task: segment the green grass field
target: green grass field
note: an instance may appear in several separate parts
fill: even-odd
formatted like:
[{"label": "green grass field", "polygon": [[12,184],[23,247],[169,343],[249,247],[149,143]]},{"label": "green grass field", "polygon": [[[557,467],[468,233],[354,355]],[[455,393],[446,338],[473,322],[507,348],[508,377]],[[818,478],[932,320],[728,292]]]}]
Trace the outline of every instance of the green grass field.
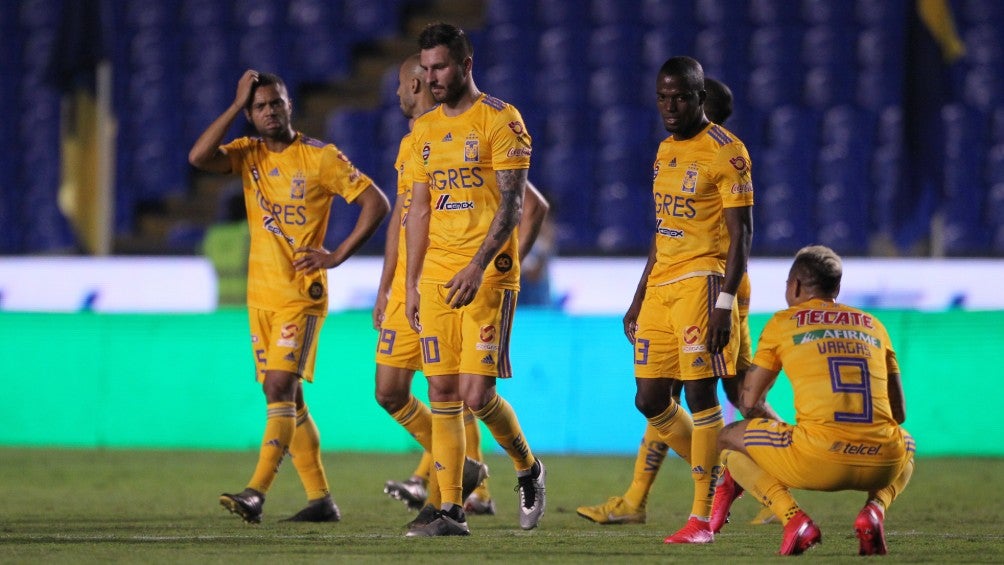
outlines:
[{"label": "green grass field", "polygon": [[[495,517],[470,517],[472,534],[469,538],[405,539],[403,526],[413,515],[381,492],[385,479],[407,477],[418,457],[411,455],[326,453],[325,464],[344,520],[336,524],[284,524],[277,521],[297,511],[305,500],[292,466],[287,461],[269,496],[262,525],[247,526],[217,505],[218,493],[242,489],[255,461],[253,452],[0,449],[0,563],[334,563],[429,562],[461,558],[464,562],[559,563],[608,562],[653,563],[682,562],[776,562],[781,530],[778,525],[752,526],[747,523],[758,510],[754,502],[745,498],[735,504],[732,521],[710,546],[665,546],[661,539],[683,524],[691,502],[689,472],[678,459],[666,462],[649,502],[648,524],[637,526],[598,526],[575,515],[577,505],[598,503],[623,490],[630,480],[632,461],[625,457],[544,457],[548,470],[548,507],[539,529],[524,533],[517,525],[514,475],[507,458],[489,456],[492,477],[488,482],[500,510]],[[1004,505],[999,494],[1004,488],[1004,459],[920,459],[910,487],[890,510],[886,523],[890,553],[884,563],[1004,562]],[[851,523],[865,498],[861,493],[795,493],[802,505],[823,530],[823,543],[801,559],[829,562],[857,561],[857,543]]]}]

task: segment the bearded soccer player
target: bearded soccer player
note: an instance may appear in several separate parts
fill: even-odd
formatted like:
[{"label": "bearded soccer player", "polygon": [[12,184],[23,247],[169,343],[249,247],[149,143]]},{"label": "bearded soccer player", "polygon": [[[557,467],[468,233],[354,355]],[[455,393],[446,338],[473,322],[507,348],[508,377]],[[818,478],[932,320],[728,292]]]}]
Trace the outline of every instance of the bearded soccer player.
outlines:
[{"label": "bearded soccer player", "polygon": [[[792,497],[790,489],[829,491],[852,490],[868,491],[868,499],[854,522],[860,555],[887,554],[883,522],[886,509],[908,484],[913,472],[914,439],[900,426],[905,420],[905,401],[895,352],[884,325],[871,314],[836,302],[842,276],[842,262],[835,252],[824,246],[809,246],[797,252],[786,283],[785,296],[789,308],[776,313],[763,328],[751,369],[745,379],[738,406],[747,419],[730,424],[720,433],[719,444],[726,470],[715,495],[713,518],[723,522],[730,505],[744,489],[753,493],[785,523],[780,550],[781,555],[798,555],[821,541],[821,531]],[[762,404],[782,369],[792,385],[797,424],[790,425],[763,414]]]},{"label": "bearded soccer player", "polygon": [[[656,79],[657,106],[670,136],[660,144],[654,165],[653,193],[655,202],[656,230],[648,259],[630,307],[624,317],[624,332],[635,348],[636,406],[667,444],[680,454],[689,450],[695,492],[689,520],[682,529],[664,539],[666,543],[710,543],[715,538],[709,523],[713,495],[720,468],[716,440],[723,423],[717,396],[718,378],[734,375],[738,346],[739,313],[734,307],[735,296],[747,264],[752,234],[752,187],[749,158],[744,144],[724,127],[709,121],[702,110],[705,96],[703,68],[690,57],[672,57],[663,64]],[[671,396],[674,381],[682,380],[691,417]]]},{"label": "bearded soccer player", "polygon": [[406,317],[420,336],[432,414],[432,451],[441,491],[441,508],[428,524],[412,526],[407,536],[469,535],[469,529],[462,506],[460,479],[466,444],[462,417],[465,405],[474,412],[513,461],[518,480],[520,526],[524,529],[536,528],[545,508],[545,467],[533,454],[512,407],[496,392],[496,379],[511,377],[509,342],[519,282],[519,260],[516,228],[520,219],[532,145],[520,114],[512,105],[477,90],[473,77],[473,49],[464,31],[453,25],[440,23],[427,26],[419,36],[420,62],[437,107],[416,119],[412,132],[413,189],[406,229]]},{"label": "bearded soccer player", "polygon": [[[441,505],[439,488],[435,473],[431,473],[431,413],[427,406],[410,393],[414,372],[421,369],[421,352],[418,335],[410,326],[404,315],[406,254],[404,230],[411,198],[411,133],[402,138],[396,163],[398,175],[397,196],[387,232],[383,269],[373,313],[373,325],[380,333],[376,356],[376,396],[378,403],[422,445],[425,451],[411,478],[401,481],[386,481],[384,492],[405,502],[409,508],[421,511],[416,521],[428,521]],[[480,429],[476,418],[470,410],[464,410],[467,459],[463,475],[464,511],[470,514],[495,514],[495,506],[485,482],[478,486],[486,472],[478,462],[483,460]],[[402,111],[410,123],[436,105],[426,82],[419,54],[407,58],[400,67],[397,93]],[[548,209],[548,203],[528,181],[522,217],[518,229],[521,258],[532,247]]]},{"label": "bearded soccer player", "polygon": [[[621,496],[610,497],[605,503],[592,506],[581,506],[576,510],[579,515],[599,524],[645,524],[647,515],[646,508],[649,494],[668,452],[669,445],[663,441],[658,430],[649,423],[646,428],[636,456],[632,480],[626,492]],[[751,294],[751,286],[748,273],[744,273],[736,295],[736,305],[739,316],[739,348],[735,377],[721,380],[729,402],[737,406],[739,389],[746,369],[751,365],[752,355],[748,318]],[[715,124],[724,125],[732,114],[733,95],[726,84],[706,76],[704,84],[707,95],[703,104],[705,116]],[[690,464],[689,443],[682,440],[675,443],[678,455]],[[753,520],[754,524],[771,523],[775,518],[767,507],[762,507],[761,513]],[[684,382],[677,380],[673,382],[672,396],[675,402],[679,403]],[[781,420],[768,406],[764,405],[774,418]]]},{"label": "bearded soccer player", "polygon": [[[374,233],[390,206],[384,194],[335,147],[295,132],[291,124],[292,104],[283,81],[278,76],[248,69],[239,80],[235,100],[197,139],[189,154],[190,164],[207,172],[241,175],[251,237],[249,265],[248,304],[252,346],[258,378],[266,398],[266,422],[258,462],[246,488],[238,494],[221,494],[219,503],[248,523],[260,523],[265,497],[288,450],[307,494],[308,506],[288,520],[314,522],[339,521],[340,513],[332,498],[320,455],[320,436],[304,400],[302,381],[313,382],[318,335],[327,312],[327,270],[343,263]],[[353,229],[332,252],[323,247],[331,206],[336,195],[362,208]],[[241,112],[254,125],[259,137],[242,137],[222,146],[222,137]]]}]

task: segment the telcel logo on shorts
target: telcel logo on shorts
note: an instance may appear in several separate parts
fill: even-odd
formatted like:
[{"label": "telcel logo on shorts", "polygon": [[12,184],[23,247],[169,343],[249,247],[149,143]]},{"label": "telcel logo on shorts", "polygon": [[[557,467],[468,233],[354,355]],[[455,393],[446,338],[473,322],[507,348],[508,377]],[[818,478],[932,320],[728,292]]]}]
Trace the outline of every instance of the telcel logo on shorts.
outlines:
[{"label": "telcel logo on shorts", "polygon": [[438,210],[465,210],[474,208],[474,202],[470,201],[450,202],[450,194],[443,194],[437,199],[436,208]]},{"label": "telcel logo on shorts", "polygon": [[881,446],[878,444],[859,443],[859,444],[841,442],[834,442],[829,451],[851,455],[864,455],[869,456],[880,454]]}]

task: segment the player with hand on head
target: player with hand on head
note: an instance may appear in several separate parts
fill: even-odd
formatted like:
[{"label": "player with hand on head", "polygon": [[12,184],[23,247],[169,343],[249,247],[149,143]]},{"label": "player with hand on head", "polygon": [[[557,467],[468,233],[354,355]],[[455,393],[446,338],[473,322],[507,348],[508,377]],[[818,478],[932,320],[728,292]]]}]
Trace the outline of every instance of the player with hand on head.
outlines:
[{"label": "player with hand on head", "polygon": [[[576,510],[579,515],[599,524],[628,524],[645,523],[647,515],[646,509],[648,497],[657,475],[666,457],[669,447],[662,439],[658,430],[649,422],[646,428],[636,456],[632,481],[624,495],[609,498],[605,503],[592,506],[581,506]],[[739,316],[739,351],[736,363],[736,376],[722,379],[722,385],[731,404],[738,405],[738,393],[745,371],[750,365],[752,357],[748,317],[751,297],[751,286],[748,273],[744,272],[736,294],[736,303]],[[707,93],[703,106],[705,115],[712,123],[724,125],[732,113],[733,97],[728,85],[709,77],[705,77],[704,85]],[[682,438],[674,446],[681,450],[676,453],[690,464],[689,442]],[[672,386],[672,397],[676,403],[680,403],[683,381],[675,380]],[[768,508],[765,517],[758,515],[753,523],[766,523],[774,519]]]},{"label": "player with hand on head", "polygon": [[532,452],[513,409],[496,391],[496,380],[511,377],[509,346],[520,273],[517,228],[521,216],[532,145],[518,109],[477,89],[473,77],[473,48],[464,31],[454,25],[439,23],[427,26],[419,36],[420,62],[437,107],[417,118],[412,131],[412,198],[406,225],[406,316],[413,329],[419,333],[432,413],[432,453],[441,491],[441,508],[430,522],[409,529],[407,536],[469,535],[461,496],[461,473],[466,445],[463,420],[465,406],[473,411],[512,460],[518,478],[520,528],[535,529],[545,509],[545,466]]},{"label": "player with hand on head", "polygon": [[[737,496],[746,489],[771,508],[784,525],[780,554],[796,556],[821,541],[821,532],[793,498],[789,489],[828,491],[849,490],[868,491],[868,498],[854,524],[860,555],[885,554],[884,512],[907,485],[914,469],[915,441],[900,425],[905,421],[905,400],[895,353],[884,325],[872,314],[836,302],[842,276],[842,263],[838,255],[825,246],[804,247],[796,254],[786,282],[785,298],[789,308],[776,313],[763,328],[753,362],[740,392],[739,407],[746,419],[724,427],[718,441],[726,471],[715,495],[713,515],[722,519]],[[766,414],[762,404],[782,369],[792,385],[797,424],[791,426]]]},{"label": "player with hand on head", "polygon": [[[410,326],[404,315],[406,250],[404,233],[411,197],[411,133],[402,138],[396,164],[398,175],[397,197],[388,226],[383,266],[376,303],[373,310],[373,325],[380,333],[376,356],[376,401],[422,445],[425,450],[417,468],[408,479],[401,481],[386,481],[384,492],[406,503],[410,509],[423,510],[417,520],[426,522],[441,504],[436,473],[431,473],[431,412],[426,405],[411,394],[411,384],[415,371],[421,370],[421,352],[418,335]],[[495,505],[485,483],[477,484],[487,472],[476,463],[482,461],[480,426],[470,409],[464,411],[467,459],[463,476],[464,510],[470,514],[495,514]],[[418,53],[406,58],[400,67],[397,93],[402,111],[410,123],[436,105],[426,81]],[[548,210],[548,204],[541,194],[528,181],[525,203],[518,231],[520,257],[524,256],[533,245]]]},{"label": "player with hand on head", "polygon": [[[281,462],[288,450],[307,494],[308,506],[288,520],[312,522],[339,521],[340,513],[332,498],[320,456],[320,436],[304,400],[302,379],[312,383],[318,336],[328,309],[327,270],[343,263],[374,233],[390,207],[385,195],[334,146],[305,136],[292,128],[292,104],[284,82],[276,75],[249,70],[240,77],[234,102],[200,135],[189,152],[189,163],[201,170],[214,173],[241,175],[251,238],[248,273],[248,305],[252,347],[257,376],[267,400],[266,423],[257,464],[248,485],[241,493],[220,495],[220,504],[249,523],[260,523],[266,494],[277,474]],[[332,252],[323,247],[332,203],[336,195],[362,208],[353,229]],[[256,130],[259,137],[241,137],[221,146],[223,137],[238,115],[243,114]]]}]

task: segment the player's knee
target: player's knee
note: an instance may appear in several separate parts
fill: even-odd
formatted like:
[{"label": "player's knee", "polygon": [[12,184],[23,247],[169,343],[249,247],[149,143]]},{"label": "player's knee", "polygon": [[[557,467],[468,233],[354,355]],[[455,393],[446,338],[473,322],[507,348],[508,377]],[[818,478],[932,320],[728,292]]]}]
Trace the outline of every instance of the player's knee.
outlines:
[{"label": "player's knee", "polygon": [[377,403],[386,411],[390,414],[394,414],[404,408],[407,404],[410,398],[410,392],[406,390],[402,390],[391,388],[377,388],[375,396]]},{"label": "player's knee", "polygon": [[648,395],[636,394],[635,401],[635,405],[641,414],[647,418],[651,418],[657,416],[666,410],[669,406],[669,398],[655,397]]}]

